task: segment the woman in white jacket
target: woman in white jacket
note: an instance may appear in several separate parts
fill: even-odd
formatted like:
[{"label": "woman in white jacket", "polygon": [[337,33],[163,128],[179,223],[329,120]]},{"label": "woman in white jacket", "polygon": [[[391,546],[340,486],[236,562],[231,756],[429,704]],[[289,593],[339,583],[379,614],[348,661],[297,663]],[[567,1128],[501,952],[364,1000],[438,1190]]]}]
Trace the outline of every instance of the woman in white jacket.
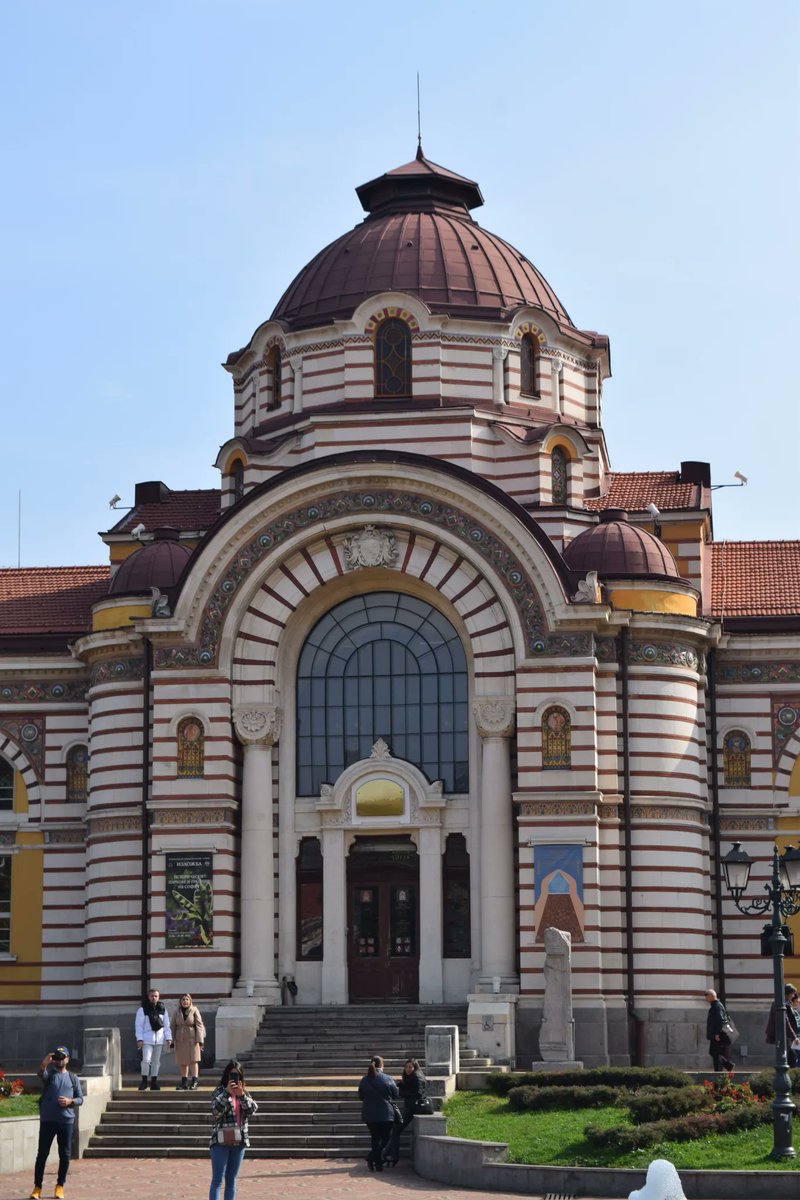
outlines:
[{"label": "woman in white jacket", "polygon": [[150,1090],[160,1090],[158,1075],[163,1045],[173,1046],[169,1017],[158,990],[150,988],[147,999],[137,1011],[135,1019],[135,1033],[138,1049],[141,1053],[141,1071],[142,1077],[139,1087],[140,1091],[147,1090],[149,1082]]}]

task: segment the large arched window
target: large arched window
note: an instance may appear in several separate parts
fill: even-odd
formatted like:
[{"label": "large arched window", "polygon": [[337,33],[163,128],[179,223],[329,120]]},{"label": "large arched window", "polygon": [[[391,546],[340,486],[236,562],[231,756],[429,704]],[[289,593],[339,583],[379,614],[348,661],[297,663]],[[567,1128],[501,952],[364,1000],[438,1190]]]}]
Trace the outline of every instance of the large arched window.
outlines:
[{"label": "large arched window", "polygon": [[13,809],[14,789],[14,769],[4,758],[0,757],[0,810],[8,810]]},{"label": "large arched window", "polygon": [[411,395],[411,333],[408,325],[400,319],[392,318],[382,322],[377,329],[375,337],[375,377],[376,395],[380,397],[407,397]]},{"label": "large arched window", "polygon": [[468,681],[466,657],[460,639],[450,622],[430,604],[408,595],[378,592],[351,598],[337,605],[318,622],[308,637],[300,655],[297,678],[297,787],[300,795],[317,795],[323,782],[333,782],[347,765],[370,756],[374,742],[383,737],[393,756],[414,764],[432,781],[442,779],[446,791],[468,792]]},{"label": "large arched window", "polygon": [[521,373],[520,388],[522,395],[533,396],[537,394],[537,346],[531,333],[527,333],[522,336],[520,347],[520,367]]},{"label": "large arched window", "polygon": [[563,447],[557,446],[553,450],[551,456],[551,500],[554,505],[565,506],[568,502],[568,482],[569,460]]}]

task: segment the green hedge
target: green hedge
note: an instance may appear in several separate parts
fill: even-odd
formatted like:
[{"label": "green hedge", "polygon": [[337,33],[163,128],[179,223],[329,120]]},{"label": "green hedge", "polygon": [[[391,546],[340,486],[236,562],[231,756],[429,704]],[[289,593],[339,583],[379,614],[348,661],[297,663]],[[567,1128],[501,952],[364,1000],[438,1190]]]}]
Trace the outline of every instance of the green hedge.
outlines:
[{"label": "green hedge", "polygon": [[[774,1069],[768,1069],[751,1075],[748,1080],[753,1092],[760,1097],[769,1098],[774,1097]],[[800,1068],[794,1068],[789,1071],[791,1083],[791,1089],[795,1094],[800,1095]]]},{"label": "green hedge", "polygon": [[598,1147],[612,1147],[621,1154],[667,1141],[690,1141],[716,1134],[722,1134],[755,1127],[772,1121],[772,1110],[769,1104],[741,1106],[723,1113],[697,1113],[668,1120],[660,1120],[637,1126],[618,1126],[607,1128],[589,1124],[584,1130],[585,1138]]},{"label": "green hedge", "polygon": [[576,1087],[599,1086],[620,1087],[635,1092],[646,1086],[675,1089],[692,1086],[692,1079],[683,1072],[672,1068],[654,1067],[650,1068],[632,1067],[602,1067],[586,1070],[558,1071],[539,1071],[532,1073],[491,1073],[488,1082],[489,1090],[499,1096],[506,1096],[512,1088],[523,1086],[535,1088],[554,1087]]},{"label": "green hedge", "polygon": [[606,1086],[580,1087],[540,1087],[520,1086],[511,1089],[508,1094],[509,1106],[516,1110],[535,1110],[586,1107],[596,1107],[625,1104],[629,1096],[625,1089]]},{"label": "green hedge", "polygon": [[698,1085],[688,1087],[653,1090],[642,1090],[637,1094],[626,1098],[634,1123],[638,1125],[679,1116],[700,1110],[708,1101],[706,1089]]}]

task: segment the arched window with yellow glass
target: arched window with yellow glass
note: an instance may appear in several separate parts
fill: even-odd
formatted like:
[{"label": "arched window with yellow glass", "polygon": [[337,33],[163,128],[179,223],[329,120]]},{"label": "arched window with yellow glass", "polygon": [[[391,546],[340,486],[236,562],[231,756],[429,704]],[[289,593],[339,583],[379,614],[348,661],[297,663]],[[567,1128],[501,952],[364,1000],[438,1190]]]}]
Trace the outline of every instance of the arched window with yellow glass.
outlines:
[{"label": "arched window with yellow glass", "polygon": [[571,767],[571,718],[569,712],[561,706],[555,705],[546,709],[542,716],[541,728],[542,744],[542,769],[566,769]]},{"label": "arched window with yellow glass", "polygon": [[379,325],[375,335],[375,387],[377,396],[386,398],[411,397],[411,332],[409,326],[403,321],[397,318],[391,318],[384,321]]},{"label": "arched window with yellow glass", "polygon": [[177,729],[177,776],[182,777],[202,777],[204,773],[205,745],[205,731],[202,722],[196,717],[190,716],[182,719],[179,723]]},{"label": "arched window with yellow glass", "polygon": [[751,787],[751,742],[749,737],[744,731],[734,730],[725,734],[723,741],[723,767],[724,787],[747,788]]},{"label": "arched window with yellow glass", "polygon": [[70,748],[66,758],[66,798],[68,802],[81,803],[86,803],[88,792],[88,748],[84,745],[77,745]]}]

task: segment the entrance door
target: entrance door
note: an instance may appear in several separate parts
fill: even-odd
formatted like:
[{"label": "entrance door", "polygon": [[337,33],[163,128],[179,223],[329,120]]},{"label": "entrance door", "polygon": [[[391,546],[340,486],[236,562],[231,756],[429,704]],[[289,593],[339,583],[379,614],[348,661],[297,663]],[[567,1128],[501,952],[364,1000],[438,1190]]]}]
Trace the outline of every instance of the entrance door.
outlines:
[{"label": "entrance door", "polygon": [[352,864],[348,874],[348,957],[350,1002],[384,1001],[416,1003],[418,998],[419,949],[418,876],[415,857],[413,867],[384,862]]}]

